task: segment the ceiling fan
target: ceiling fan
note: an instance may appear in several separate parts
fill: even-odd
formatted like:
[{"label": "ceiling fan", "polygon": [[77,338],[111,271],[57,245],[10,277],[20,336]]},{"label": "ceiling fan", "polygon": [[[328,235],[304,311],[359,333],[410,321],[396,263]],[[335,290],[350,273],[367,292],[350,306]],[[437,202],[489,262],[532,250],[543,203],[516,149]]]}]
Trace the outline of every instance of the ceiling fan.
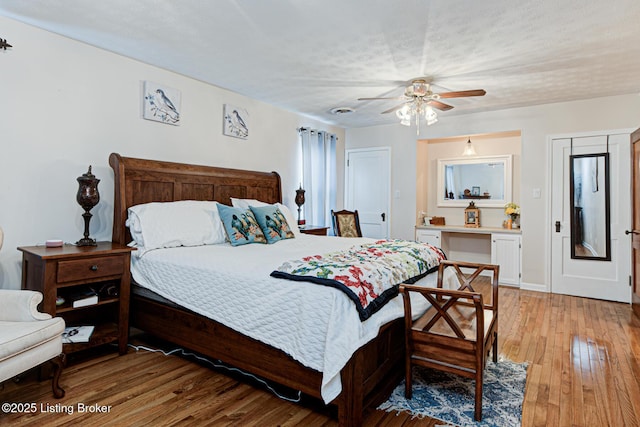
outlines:
[{"label": "ceiling fan", "polygon": [[431,82],[425,78],[419,78],[411,81],[409,85],[405,88],[403,96],[399,97],[386,97],[358,98],[359,101],[376,100],[387,100],[396,99],[405,101],[400,104],[382,112],[381,114],[387,114],[395,111],[402,124],[408,126],[411,124],[411,118],[415,117],[416,124],[419,132],[419,117],[423,115],[427,122],[427,126],[437,122],[437,115],[433,108],[444,111],[454,108],[453,106],[440,101],[440,99],[455,98],[477,96],[484,96],[487,92],[482,89],[450,92],[436,93],[432,92],[431,87]]}]

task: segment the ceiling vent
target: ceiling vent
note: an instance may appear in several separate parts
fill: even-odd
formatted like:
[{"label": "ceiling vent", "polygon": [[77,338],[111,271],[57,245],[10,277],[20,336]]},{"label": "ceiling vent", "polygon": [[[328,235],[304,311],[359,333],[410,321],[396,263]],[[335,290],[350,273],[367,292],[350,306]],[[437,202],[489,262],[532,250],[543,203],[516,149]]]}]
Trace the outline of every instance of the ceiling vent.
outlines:
[{"label": "ceiling vent", "polygon": [[354,109],[350,107],[335,107],[337,108],[332,108],[330,111],[330,113],[335,115],[348,114],[355,112],[355,109]]}]

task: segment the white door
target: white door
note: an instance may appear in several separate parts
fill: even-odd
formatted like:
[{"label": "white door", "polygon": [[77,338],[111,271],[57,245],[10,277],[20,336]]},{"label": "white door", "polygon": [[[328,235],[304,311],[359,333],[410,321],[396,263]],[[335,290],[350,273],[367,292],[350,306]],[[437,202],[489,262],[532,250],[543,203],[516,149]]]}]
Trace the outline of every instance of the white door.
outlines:
[{"label": "white door", "polygon": [[390,147],[379,148],[346,150],[346,161],[345,210],[358,210],[361,228],[363,236],[384,239],[389,237],[390,172]]},{"label": "white door", "polygon": [[[631,293],[629,285],[630,265],[630,245],[628,237],[623,233],[630,225],[630,185],[629,134],[584,136],[571,138],[552,139],[552,195],[551,215],[552,224],[551,249],[551,291],[556,293],[623,302],[629,302]],[[586,258],[572,258],[572,250],[579,256],[585,256],[579,251],[587,251],[584,247],[577,248],[571,244],[571,220],[573,215],[574,225],[581,229],[581,209],[575,202],[578,211],[570,207],[570,156],[605,153],[609,155],[610,238],[610,260],[598,260]],[[595,197],[589,193],[606,190],[603,184],[604,171],[595,167],[584,184],[579,183],[581,197]],[[573,231],[577,235],[584,235],[583,231]]]}]

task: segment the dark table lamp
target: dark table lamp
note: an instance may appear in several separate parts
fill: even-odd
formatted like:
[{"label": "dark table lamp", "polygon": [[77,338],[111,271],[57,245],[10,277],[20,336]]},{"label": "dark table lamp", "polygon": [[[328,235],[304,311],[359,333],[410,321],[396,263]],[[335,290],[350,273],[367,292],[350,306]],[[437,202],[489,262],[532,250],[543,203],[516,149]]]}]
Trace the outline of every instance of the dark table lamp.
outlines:
[{"label": "dark table lamp", "polygon": [[95,239],[89,238],[89,223],[92,216],[90,210],[99,203],[100,197],[97,186],[100,181],[91,173],[91,166],[89,166],[88,172],[77,178],[79,184],[79,188],[77,193],[76,200],[85,211],[82,215],[84,219],[84,237],[77,242],[76,243],[77,246],[97,246]]},{"label": "dark table lamp", "polygon": [[302,206],[305,202],[305,191],[300,185],[300,187],[296,192],[295,202],[298,207],[298,225],[303,225],[307,222],[306,221],[301,219],[301,208]]}]

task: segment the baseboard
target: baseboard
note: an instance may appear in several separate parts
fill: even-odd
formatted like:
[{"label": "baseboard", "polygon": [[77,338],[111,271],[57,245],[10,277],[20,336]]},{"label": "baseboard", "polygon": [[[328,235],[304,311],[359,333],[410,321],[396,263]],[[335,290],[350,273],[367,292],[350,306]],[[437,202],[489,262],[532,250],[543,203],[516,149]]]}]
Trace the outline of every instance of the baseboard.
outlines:
[{"label": "baseboard", "polygon": [[543,284],[539,284],[522,282],[520,286],[520,289],[525,290],[548,293],[550,292],[548,288]]},{"label": "baseboard", "polygon": [[499,285],[502,286],[510,287],[515,288],[520,288],[520,286],[519,284],[507,283],[503,282],[499,282]]}]

